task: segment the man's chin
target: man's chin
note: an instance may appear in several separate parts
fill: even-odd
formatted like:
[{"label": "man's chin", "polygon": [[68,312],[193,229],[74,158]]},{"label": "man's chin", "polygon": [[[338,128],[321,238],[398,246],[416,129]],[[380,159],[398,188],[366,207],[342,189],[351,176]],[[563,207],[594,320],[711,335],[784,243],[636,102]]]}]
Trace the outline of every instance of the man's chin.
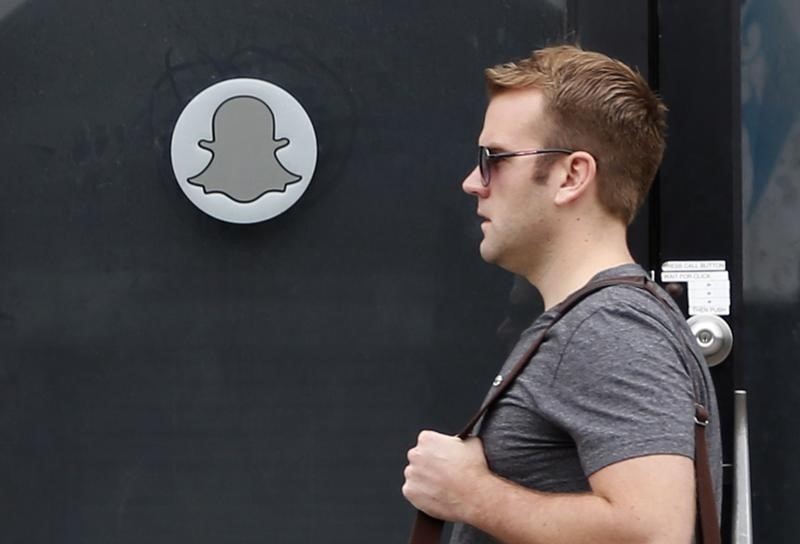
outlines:
[{"label": "man's chin", "polygon": [[481,257],[486,262],[490,264],[497,264],[498,254],[497,256],[497,251],[492,248],[484,239],[481,243],[479,249]]},{"label": "man's chin", "polygon": [[507,271],[517,274],[521,274],[521,273],[508,258],[509,254],[501,252],[501,248],[493,247],[486,243],[485,239],[480,246],[480,253],[482,258],[485,262],[499,267]]}]

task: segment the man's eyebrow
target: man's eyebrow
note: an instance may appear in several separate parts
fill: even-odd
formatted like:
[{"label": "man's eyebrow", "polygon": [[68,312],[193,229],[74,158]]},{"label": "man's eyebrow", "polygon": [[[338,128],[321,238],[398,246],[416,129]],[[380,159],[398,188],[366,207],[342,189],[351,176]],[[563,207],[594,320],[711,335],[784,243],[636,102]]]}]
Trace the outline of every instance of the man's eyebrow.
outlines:
[{"label": "man's eyebrow", "polygon": [[481,145],[484,147],[488,149],[493,152],[503,152],[508,151],[506,147],[500,144],[492,142],[490,142],[486,144]]}]

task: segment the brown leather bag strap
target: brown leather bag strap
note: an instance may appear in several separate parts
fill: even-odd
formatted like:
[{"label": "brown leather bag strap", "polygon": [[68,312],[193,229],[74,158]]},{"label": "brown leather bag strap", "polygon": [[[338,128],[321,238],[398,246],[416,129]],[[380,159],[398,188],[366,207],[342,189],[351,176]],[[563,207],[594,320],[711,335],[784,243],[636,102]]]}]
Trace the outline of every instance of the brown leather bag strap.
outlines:
[{"label": "brown leather bag strap", "polygon": [[409,540],[409,544],[440,544],[442,532],[443,532],[444,523],[441,519],[434,518],[422,511],[418,510],[416,516]]},{"label": "brown leather bag strap", "polygon": [[696,538],[698,544],[721,544],[721,534],[710,467],[705,431],[709,421],[709,414],[704,406],[696,403],[695,428],[695,456],[694,460],[698,508]]},{"label": "brown leather bag strap", "polygon": [[[652,286],[648,278],[641,276],[620,276],[592,282],[575,292],[557,306],[554,318],[534,341],[506,376],[500,375],[494,390],[457,436],[463,439],[468,437],[477,423],[487,411],[505,392],[531,360],[543,342],[550,329],[573,307],[592,293],[609,286],[625,284],[645,289],[666,305],[670,313],[674,311]],[[703,405],[699,404],[698,389],[694,387],[696,407],[695,456],[695,466],[698,500],[698,519],[702,529],[698,533],[698,544],[720,544],[720,534],[705,438],[705,427],[708,423],[708,412]],[[444,522],[432,517],[421,511],[417,511],[416,519],[409,540],[409,544],[440,544]]]}]

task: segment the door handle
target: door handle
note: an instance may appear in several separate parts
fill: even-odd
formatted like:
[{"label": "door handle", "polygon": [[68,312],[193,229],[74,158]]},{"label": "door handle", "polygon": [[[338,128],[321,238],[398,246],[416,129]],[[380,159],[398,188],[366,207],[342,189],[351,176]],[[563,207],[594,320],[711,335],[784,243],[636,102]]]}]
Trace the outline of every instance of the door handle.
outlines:
[{"label": "door handle", "polygon": [[733,544],[752,544],[752,518],[749,455],[748,421],[746,407],[746,391],[737,389],[734,393],[734,503],[733,526]]},{"label": "door handle", "polygon": [[721,363],[727,358],[731,351],[733,343],[733,337],[731,329],[727,322],[717,315],[705,314],[691,316],[687,321],[694,336],[709,366],[714,366]]}]

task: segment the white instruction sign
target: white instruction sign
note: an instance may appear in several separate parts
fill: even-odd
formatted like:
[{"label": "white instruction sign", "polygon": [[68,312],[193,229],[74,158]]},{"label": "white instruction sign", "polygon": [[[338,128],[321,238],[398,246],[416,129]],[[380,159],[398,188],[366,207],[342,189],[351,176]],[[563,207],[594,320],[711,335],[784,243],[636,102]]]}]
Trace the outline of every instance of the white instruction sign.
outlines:
[{"label": "white instruction sign", "polygon": [[729,281],[729,275],[727,271],[693,272],[686,272],[680,271],[678,272],[662,272],[661,278],[662,282],[683,282],[706,281]]},{"label": "white instruction sign", "polygon": [[711,261],[667,261],[662,264],[662,272],[689,271],[722,271],[726,270],[726,262],[723,260],[715,260]]},{"label": "white instruction sign", "polygon": [[690,315],[708,314],[719,315],[730,315],[730,278],[724,260],[684,260],[680,261],[667,261],[663,263],[662,268],[661,281],[665,283],[682,282],[687,283],[687,290],[689,310]]}]

